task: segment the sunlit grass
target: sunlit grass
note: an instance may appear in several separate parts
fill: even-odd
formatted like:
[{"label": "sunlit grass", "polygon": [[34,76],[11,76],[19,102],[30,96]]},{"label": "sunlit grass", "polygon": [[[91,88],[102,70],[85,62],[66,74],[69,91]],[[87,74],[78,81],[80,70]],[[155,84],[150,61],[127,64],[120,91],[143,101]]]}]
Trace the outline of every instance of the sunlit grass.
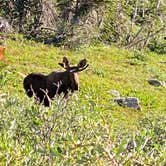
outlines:
[{"label": "sunlit grass", "polygon": [[[146,52],[130,51],[114,47],[98,46],[83,47],[72,51],[45,45],[26,40],[19,36],[14,41],[8,40],[6,49],[5,60],[0,62],[0,125],[0,165],[43,165],[59,163],[57,165],[79,165],[83,164],[90,165],[111,165],[116,163],[120,163],[124,165],[138,164],[161,165],[164,163],[165,154],[164,150],[165,144],[163,143],[165,135],[165,116],[166,107],[164,87],[154,87],[148,84],[147,80],[150,78],[157,78],[163,81],[166,80],[166,62],[166,55],[160,55],[150,52]],[[60,98],[56,98],[51,107],[47,108],[36,105],[34,101],[26,96],[23,87],[23,78],[20,73],[26,75],[32,72],[41,72],[47,74],[52,71],[61,69],[58,63],[62,60],[63,56],[67,56],[72,63],[77,63],[80,59],[84,58],[88,59],[89,67],[80,74],[80,89],[70,100],[66,107]],[[112,89],[118,90],[122,96],[134,96],[139,98],[142,108],[141,112],[131,109],[121,107],[112,101],[114,96],[108,92]],[[129,148],[130,144],[134,144],[134,148]],[[156,130],[160,130],[161,134],[157,134]],[[147,140],[151,140],[149,144],[145,144]],[[125,152],[128,150],[132,152]]]}]

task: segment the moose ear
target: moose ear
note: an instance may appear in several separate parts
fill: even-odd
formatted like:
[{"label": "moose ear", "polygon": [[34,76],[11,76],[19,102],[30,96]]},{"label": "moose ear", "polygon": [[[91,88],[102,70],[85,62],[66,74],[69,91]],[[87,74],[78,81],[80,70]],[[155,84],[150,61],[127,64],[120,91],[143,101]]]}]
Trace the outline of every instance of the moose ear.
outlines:
[{"label": "moose ear", "polygon": [[85,59],[81,59],[83,60],[80,60],[77,66],[78,68],[82,68],[86,66],[87,62],[87,60]]}]

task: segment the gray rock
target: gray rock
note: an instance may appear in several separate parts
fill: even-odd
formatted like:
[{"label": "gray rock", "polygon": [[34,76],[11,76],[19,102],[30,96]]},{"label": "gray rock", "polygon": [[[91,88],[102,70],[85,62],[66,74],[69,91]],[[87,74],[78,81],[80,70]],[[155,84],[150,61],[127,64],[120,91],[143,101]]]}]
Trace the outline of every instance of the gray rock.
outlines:
[{"label": "gray rock", "polygon": [[160,81],[156,79],[152,79],[154,78],[150,79],[149,78],[148,83],[154,86],[158,86],[156,87],[161,86],[165,86],[165,81]]},{"label": "gray rock", "polygon": [[13,31],[13,29],[11,25],[9,24],[8,20],[2,17],[0,17],[0,32],[3,32],[8,33],[9,31],[9,33]]},{"label": "gray rock", "polygon": [[115,98],[114,101],[118,103],[120,106],[132,108],[140,111],[142,110],[140,104],[139,99],[135,97],[125,97],[123,98]]},{"label": "gray rock", "polygon": [[139,99],[135,97],[120,97],[120,92],[116,90],[112,89],[108,91],[108,92],[114,96],[116,97],[113,99],[113,101],[119,103],[117,104],[123,107],[127,107],[135,109],[140,111],[142,110]]},{"label": "gray rock", "polygon": [[116,90],[112,89],[108,91],[108,92],[117,98],[120,98],[120,92]]}]

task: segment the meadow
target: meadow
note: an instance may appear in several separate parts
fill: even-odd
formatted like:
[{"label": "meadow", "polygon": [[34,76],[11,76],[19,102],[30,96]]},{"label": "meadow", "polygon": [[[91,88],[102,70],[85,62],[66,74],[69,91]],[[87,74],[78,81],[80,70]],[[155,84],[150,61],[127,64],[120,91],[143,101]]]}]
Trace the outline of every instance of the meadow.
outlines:
[{"label": "meadow", "polygon": [[[166,163],[166,118],[165,114],[166,108],[165,87],[158,87],[152,86],[146,81],[150,78],[156,78],[166,82],[166,55],[147,51],[143,52],[135,50],[131,51],[111,46],[98,45],[84,46],[74,50],[66,50],[26,40],[18,35],[15,40],[7,40],[5,58],[0,63],[0,161],[0,165],[81,165],[123,165],[127,166],[134,165],[149,165],[164,166]],[[74,94],[66,105],[62,99],[62,96],[57,96],[49,108],[35,104],[34,100],[27,97],[23,88],[23,79],[22,75],[26,75],[32,72],[40,72],[47,74],[56,70],[63,70],[58,64],[64,56],[68,57],[73,65],[81,59],[86,58],[88,62],[89,66],[86,70],[80,73],[80,90]],[[120,107],[117,103],[113,102],[114,97],[109,90],[118,90],[122,96],[133,96],[139,98],[142,107],[142,111],[138,111],[127,107]]]}]

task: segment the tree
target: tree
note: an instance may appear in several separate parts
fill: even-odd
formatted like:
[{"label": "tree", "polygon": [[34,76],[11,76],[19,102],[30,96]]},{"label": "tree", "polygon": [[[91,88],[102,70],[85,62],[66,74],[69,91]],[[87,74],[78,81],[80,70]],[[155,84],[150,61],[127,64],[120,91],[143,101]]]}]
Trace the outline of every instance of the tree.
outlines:
[{"label": "tree", "polygon": [[102,31],[102,34],[101,39],[107,41],[108,43],[111,42],[115,42],[119,44],[117,45],[125,46],[128,48],[136,47],[142,49],[146,47],[151,39],[155,36],[159,36],[164,32],[166,31],[166,26],[164,21],[166,18],[166,6],[162,0],[149,0],[145,1],[133,0],[135,1],[128,0],[125,0],[121,1],[110,1],[107,13],[107,18],[105,22],[105,26]]},{"label": "tree", "polygon": [[3,0],[2,6],[2,10],[1,11],[3,14],[19,32],[23,33],[27,31],[27,30],[31,30],[36,29],[39,25],[40,27],[40,19],[42,12],[42,0],[7,0]]},{"label": "tree", "polygon": [[102,13],[102,9],[105,5],[105,1],[101,0],[58,0],[56,1],[58,14],[60,19],[58,21],[58,28],[55,34],[55,40],[58,41],[62,42],[68,47],[73,47],[76,43],[76,45],[84,43],[86,43],[96,36],[97,36],[99,31],[98,32],[99,25],[101,21],[103,16]]},{"label": "tree", "polygon": [[163,0],[148,0],[144,1],[136,0],[87,0],[20,0],[0,0],[0,8],[1,6],[0,14],[5,16],[17,30],[29,38],[30,38],[50,44],[60,45],[64,45],[67,47],[73,47],[90,42],[94,39],[108,44],[115,43],[119,46],[124,46],[127,48],[136,48],[143,49],[150,46],[151,48],[163,38],[162,42],[165,42],[164,37],[161,35],[166,33],[166,27],[165,23],[166,17],[166,5]]}]

